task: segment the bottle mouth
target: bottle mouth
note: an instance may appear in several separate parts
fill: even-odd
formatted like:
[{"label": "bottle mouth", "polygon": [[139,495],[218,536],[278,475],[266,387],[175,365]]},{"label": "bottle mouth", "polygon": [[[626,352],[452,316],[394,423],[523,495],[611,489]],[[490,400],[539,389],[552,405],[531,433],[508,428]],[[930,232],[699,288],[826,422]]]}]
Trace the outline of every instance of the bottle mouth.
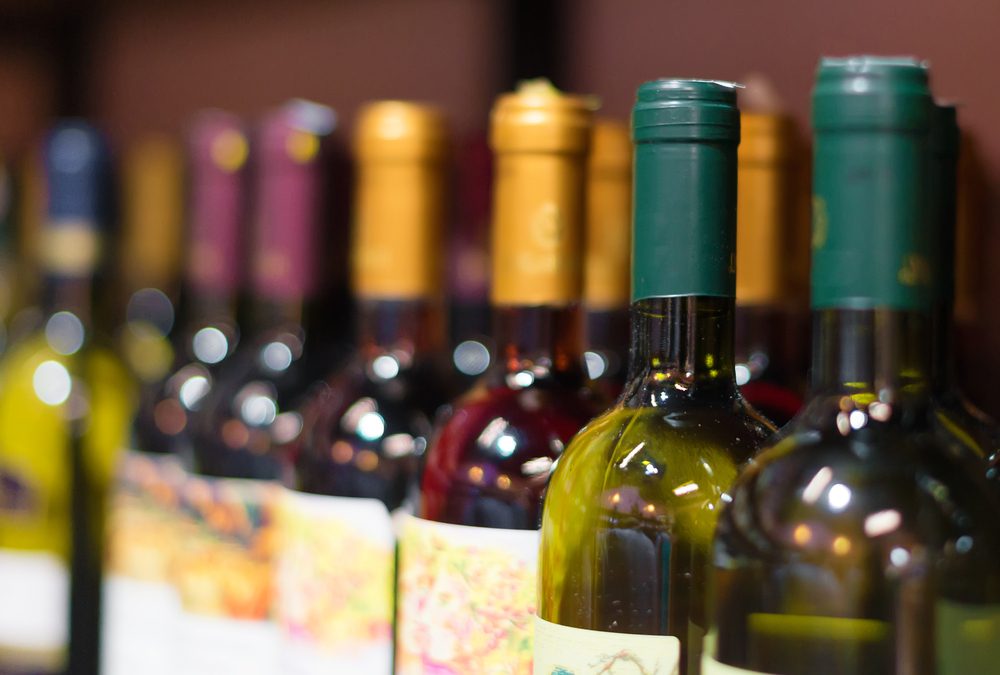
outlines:
[{"label": "bottle mouth", "polygon": [[742,85],[726,81],[702,79],[660,79],[644,83],[638,89],[632,117],[633,139],[638,142],[654,140],[699,140],[738,141],[740,124],[737,102],[737,91]]}]

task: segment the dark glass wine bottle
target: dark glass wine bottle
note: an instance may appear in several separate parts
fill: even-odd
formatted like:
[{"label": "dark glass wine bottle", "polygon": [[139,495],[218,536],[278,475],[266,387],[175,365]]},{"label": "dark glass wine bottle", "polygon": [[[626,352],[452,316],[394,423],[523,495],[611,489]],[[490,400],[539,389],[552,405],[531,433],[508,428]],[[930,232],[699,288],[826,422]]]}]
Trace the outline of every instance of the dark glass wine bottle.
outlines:
[{"label": "dark glass wine bottle", "polygon": [[[176,297],[164,284],[181,239],[169,219],[180,209],[176,158],[168,146],[135,155],[126,165],[124,205],[126,213],[124,279],[152,281],[133,284],[123,335],[123,350],[144,382],[135,419],[133,447],[122,456],[110,505],[102,653],[104,675],[127,675],[137,672],[161,675],[176,672],[174,629],[179,618],[179,598],[172,574],[175,553],[196,527],[181,507],[187,469],[192,465],[192,420],[218,376],[220,368],[234,352],[239,339],[236,317],[237,296],[243,273],[240,252],[244,239],[248,141],[241,121],[231,114],[211,109],[200,113],[191,124],[187,145],[188,165],[187,249],[179,316],[173,321],[171,301]],[[164,360],[172,357],[167,376],[156,378]]]},{"label": "dark glass wine bottle", "polygon": [[807,350],[797,329],[802,312],[792,278],[796,268],[789,261],[798,253],[791,248],[795,240],[791,227],[796,221],[792,168],[795,158],[792,121],[778,113],[742,113],[738,161],[736,311],[736,380],[744,397],[760,412],[780,426],[788,422],[801,407],[807,356]]},{"label": "dark glass wine bottle", "polygon": [[189,466],[192,462],[190,418],[199,408],[214,382],[221,364],[234,352],[239,339],[236,317],[237,298],[243,275],[241,251],[244,245],[245,209],[247,198],[245,170],[249,153],[249,144],[241,120],[228,113],[211,109],[200,113],[190,126],[188,146],[188,169],[187,248],[178,328],[172,332],[174,361],[169,373],[162,381],[156,394],[143,397],[135,425],[136,447],[142,452],[179,457]]},{"label": "dark glass wine bottle", "polygon": [[182,617],[179,628],[178,670],[192,674],[230,672],[250,674],[274,672],[278,634],[271,613],[273,591],[274,505],[284,464],[274,449],[298,433],[303,422],[295,407],[313,379],[313,361],[323,346],[309,342],[302,319],[312,288],[320,210],[320,173],[323,138],[333,129],[332,109],[297,99],[268,114],[257,131],[254,148],[255,196],[249,281],[251,298],[246,333],[234,355],[226,362],[191,423],[195,474],[188,478],[182,503],[202,535],[181,546],[173,577],[181,595]]},{"label": "dark glass wine bottle", "polygon": [[608,119],[598,119],[594,125],[590,152],[587,167],[583,304],[585,328],[585,361],[588,375],[609,401],[618,397],[625,383],[628,349],[628,322],[631,195],[631,146],[626,125]]},{"label": "dark glass wine bottle", "polygon": [[102,265],[101,253],[110,210],[109,155],[102,135],[83,121],[62,122],[47,136],[42,153],[46,191],[46,220],[40,231],[39,259],[44,279],[41,305],[45,317],[41,328],[8,351],[0,365],[0,597],[0,672],[97,674],[105,498],[119,451],[126,446],[135,393],[130,376],[95,326],[91,310]]},{"label": "dark glass wine bottle", "polygon": [[632,349],[629,379],[619,403],[592,422],[570,443],[549,481],[542,522],[535,672],[573,672],[630,663],[641,672],[696,673],[706,622],[704,607],[710,545],[719,501],[740,469],[774,428],[743,401],[735,382],[733,346],[735,271],[737,148],[740,130],[735,88],[728,83],[694,80],[656,80],[639,87],[632,125],[635,153],[632,287]]},{"label": "dark glass wine bottle", "polygon": [[929,139],[931,158],[928,191],[935,269],[931,325],[932,337],[932,362],[931,373],[932,417],[935,429],[944,441],[957,442],[992,463],[987,468],[988,479],[1000,487],[1000,431],[995,422],[966,399],[956,383],[954,324],[956,233],[957,175],[960,136],[956,107],[952,105],[936,105]]},{"label": "dark glass wine bottle", "polygon": [[930,129],[934,112],[925,64],[906,58],[855,57],[821,60],[813,96],[813,125],[815,134],[812,296],[815,330],[811,396],[802,412],[738,479],[721,513],[714,542],[712,624],[703,674],[756,672],[789,675],[994,672],[1000,633],[1000,532],[996,527],[996,506],[981,471],[957,443],[944,442],[931,426],[931,332],[934,236],[928,189]]},{"label": "dark glass wine bottle", "polygon": [[[172,672],[170,656],[173,645],[164,627],[175,614],[176,595],[170,582],[171,543],[178,535],[176,501],[184,476],[178,456],[138,451],[134,445],[121,457],[109,502],[106,568],[103,583],[102,674],[123,675],[138,672],[156,675]],[[136,435],[148,439],[148,430],[140,427],[152,423],[151,414],[161,400],[163,380],[175,362],[176,318],[179,297],[183,210],[183,159],[180,145],[167,136],[150,136],[129,147],[124,159],[122,177],[123,240],[118,251],[119,312],[116,343],[140,385]]]},{"label": "dark glass wine bottle", "polygon": [[442,250],[448,140],[443,115],[430,106],[400,101],[370,103],[359,112],[355,134],[357,181],[354,214],[352,284],[358,307],[356,352],[299,408],[304,421],[303,437],[291,444],[297,489],[283,495],[281,544],[277,558],[277,612],[283,640],[282,668],[299,673],[353,672],[389,675],[392,671],[395,555],[393,512],[412,511],[418,471],[431,431],[431,419],[449,396],[442,297]]},{"label": "dark glass wine bottle", "polygon": [[586,100],[558,93],[547,82],[529,82],[497,101],[492,114],[491,141],[496,157],[492,244],[492,297],[497,360],[475,387],[460,398],[436,428],[422,476],[420,518],[408,518],[401,533],[396,664],[397,674],[423,673],[436,668],[465,672],[529,672],[531,662],[531,618],[534,611],[537,532],[541,495],[549,470],[571,437],[595,412],[595,394],[587,389],[581,350],[582,328],[577,304],[581,293],[585,163],[592,118]]}]

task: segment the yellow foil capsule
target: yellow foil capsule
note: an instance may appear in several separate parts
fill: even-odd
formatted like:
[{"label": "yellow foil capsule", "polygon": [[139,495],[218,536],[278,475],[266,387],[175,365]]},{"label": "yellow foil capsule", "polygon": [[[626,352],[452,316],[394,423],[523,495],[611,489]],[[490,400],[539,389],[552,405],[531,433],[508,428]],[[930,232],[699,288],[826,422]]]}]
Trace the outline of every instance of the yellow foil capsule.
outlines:
[{"label": "yellow foil capsule", "polygon": [[367,105],[360,113],[355,134],[358,181],[355,199],[352,263],[354,293],[364,298],[407,299],[436,296],[441,292],[444,202],[448,138],[444,118],[437,109],[426,105],[399,101],[383,101]]},{"label": "yellow foil capsule", "polygon": [[534,81],[523,84],[516,92],[500,96],[493,109],[491,123],[491,144],[496,156],[496,171],[492,235],[493,275],[492,300],[495,305],[565,305],[579,301],[582,289],[583,228],[585,168],[592,123],[591,103],[586,98],[562,94],[545,82]]}]

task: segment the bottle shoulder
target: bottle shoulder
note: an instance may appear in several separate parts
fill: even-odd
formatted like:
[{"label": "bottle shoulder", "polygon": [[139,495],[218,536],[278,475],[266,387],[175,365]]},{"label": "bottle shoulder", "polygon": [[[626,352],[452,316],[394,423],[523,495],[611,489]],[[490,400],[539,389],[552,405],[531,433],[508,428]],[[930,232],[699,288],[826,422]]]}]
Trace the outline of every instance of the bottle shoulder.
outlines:
[{"label": "bottle shoulder", "polygon": [[794,421],[781,438],[754,459],[736,481],[719,522],[717,554],[727,558],[799,559],[802,555],[826,566],[845,558],[856,562],[868,552],[890,555],[894,547],[905,541],[908,551],[918,545],[933,555],[974,543],[978,551],[1000,556],[1000,537],[994,528],[999,505],[984,479],[927,428],[871,424],[862,429],[847,431],[813,428]]}]

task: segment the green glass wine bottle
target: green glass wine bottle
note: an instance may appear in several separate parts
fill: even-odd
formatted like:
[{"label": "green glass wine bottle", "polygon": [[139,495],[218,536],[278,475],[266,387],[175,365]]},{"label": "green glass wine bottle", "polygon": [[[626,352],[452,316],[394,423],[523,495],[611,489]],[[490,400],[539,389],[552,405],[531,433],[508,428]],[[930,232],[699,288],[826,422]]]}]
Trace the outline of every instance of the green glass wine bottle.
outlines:
[{"label": "green glass wine bottle", "polygon": [[754,672],[787,675],[995,673],[1000,657],[1000,538],[991,494],[982,471],[971,470],[959,445],[936,434],[931,421],[931,322],[934,236],[928,183],[930,130],[934,113],[925,64],[906,58],[855,57],[821,60],[813,96],[814,168],[812,299],[816,337],[810,400],[781,436],[737,480],[719,517],[714,546],[709,635],[702,671],[705,675]]},{"label": "green glass wine bottle", "polygon": [[952,105],[935,105],[930,137],[929,211],[931,218],[933,267],[939,272],[934,277],[932,315],[932,362],[931,366],[932,420],[937,433],[947,441],[957,442],[972,454],[994,462],[992,466],[987,465],[987,477],[1000,488],[1000,430],[994,421],[967,400],[957,385],[955,373],[954,328],[957,178],[960,137],[956,106]]},{"label": "green glass wine bottle", "polygon": [[697,80],[657,80],[640,86],[633,114],[635,150],[633,247],[632,344],[629,380],[618,404],[581,430],[560,459],[548,485],[542,520],[534,673],[609,672],[615,663],[655,673],[697,673],[705,627],[705,585],[718,502],[745,463],[763,443],[774,427],[749,407],[738,392],[734,372],[734,327],[736,184],[739,117],[733,85]]}]

